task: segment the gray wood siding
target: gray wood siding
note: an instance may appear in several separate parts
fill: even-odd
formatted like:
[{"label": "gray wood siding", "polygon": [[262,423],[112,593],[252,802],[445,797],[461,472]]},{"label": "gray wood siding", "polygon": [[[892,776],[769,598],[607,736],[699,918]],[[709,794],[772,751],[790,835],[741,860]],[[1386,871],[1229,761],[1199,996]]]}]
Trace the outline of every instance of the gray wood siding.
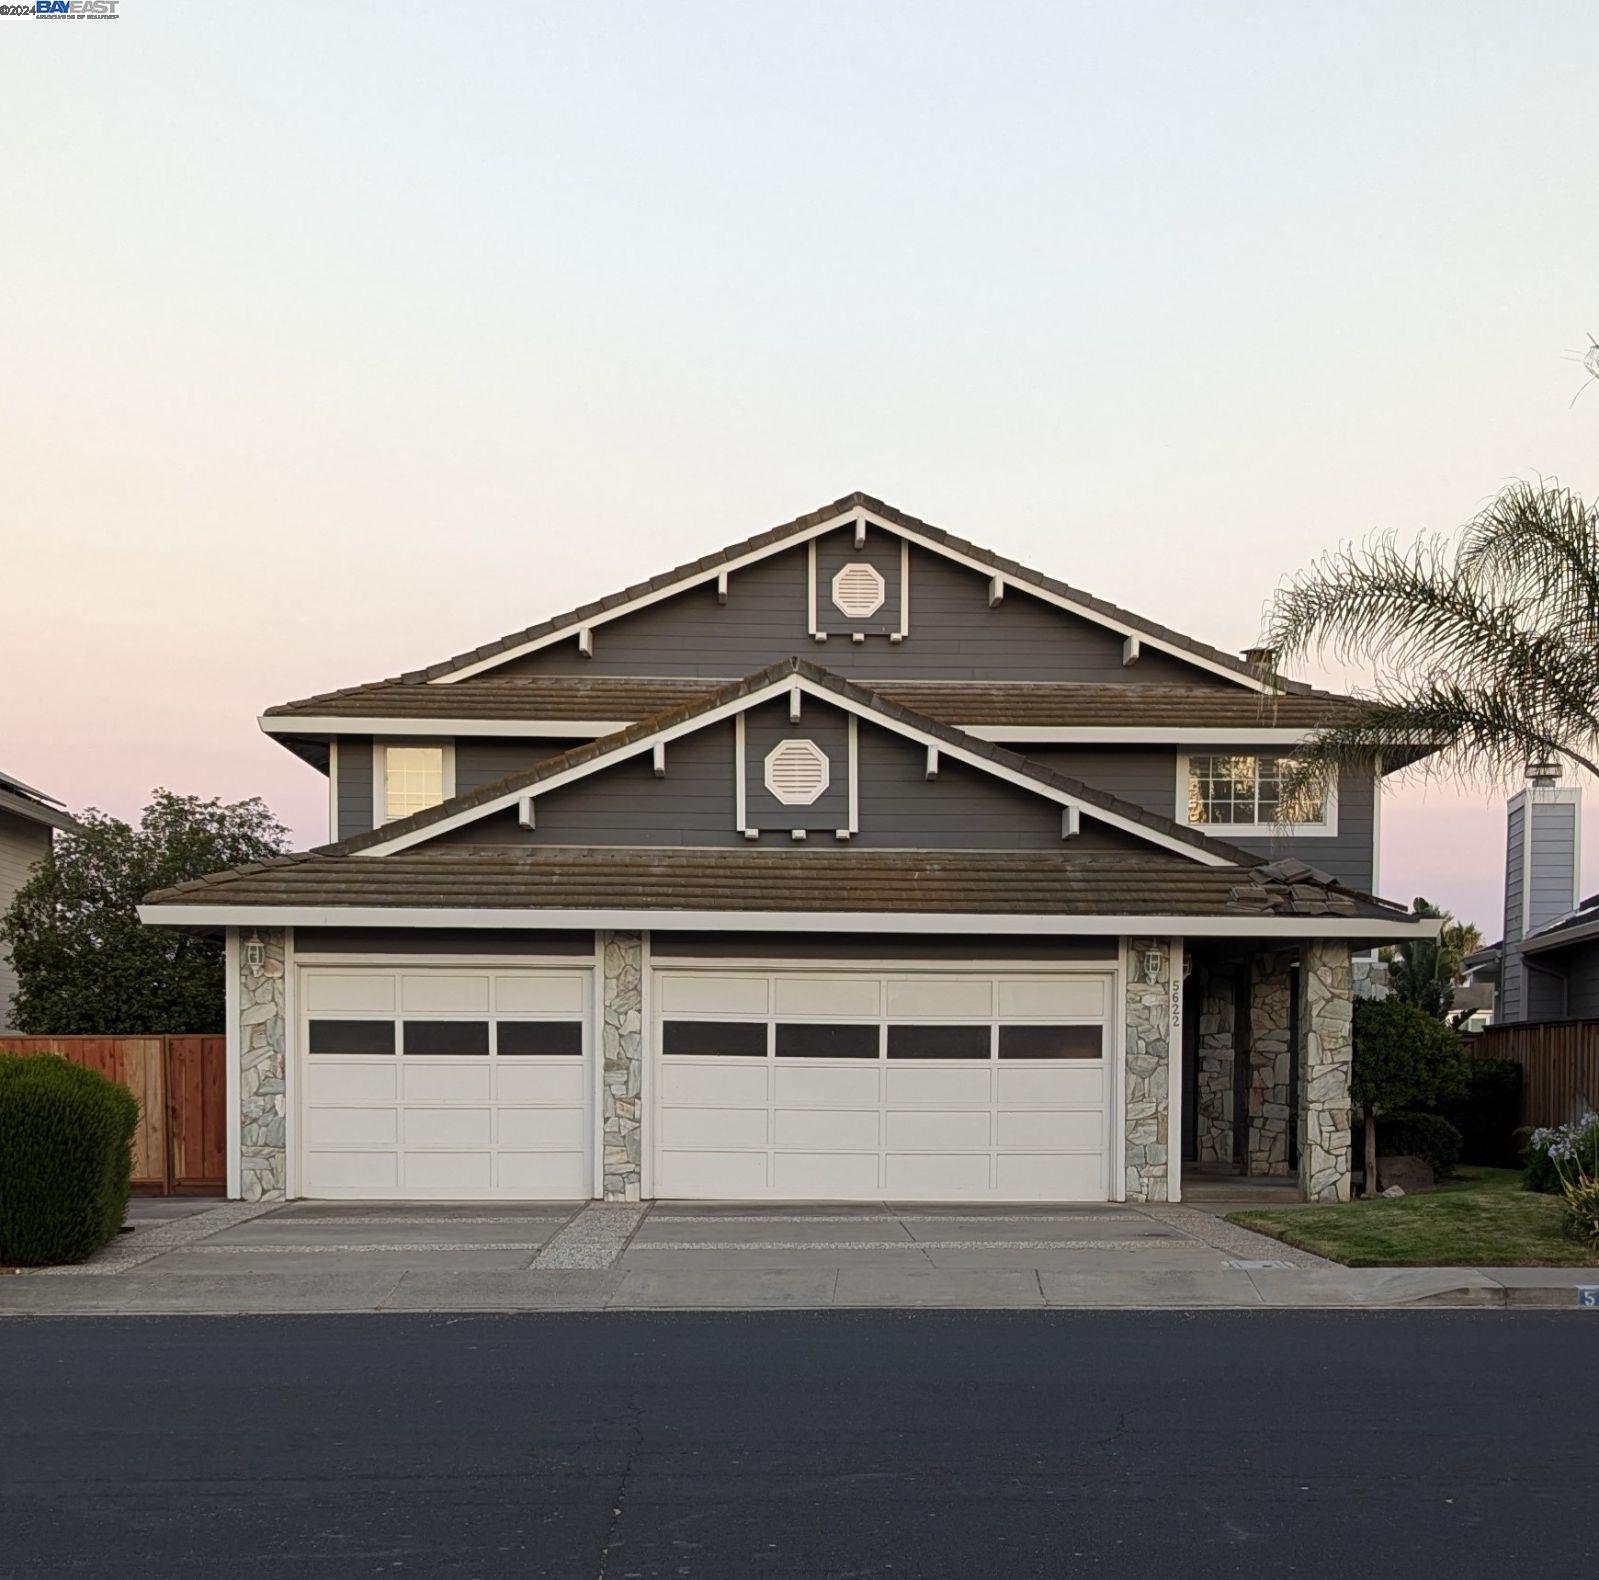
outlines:
[{"label": "gray wood siding", "polygon": [[[763,831],[788,831],[799,828],[829,836],[849,825],[849,796],[848,716],[841,710],[807,697],[803,702],[801,720],[791,724],[787,700],[769,703],[745,712],[746,750],[746,825]],[[765,761],[768,753],[785,740],[811,740],[829,759],[829,785],[822,795],[809,806],[787,806],[771,794],[765,785]]]},{"label": "gray wood siding", "polygon": [[1566,1013],[1573,1018],[1588,1019],[1599,1018],[1599,939],[1575,945],[1559,953],[1559,961],[1566,974],[1567,986]]},{"label": "gray wood siding", "polygon": [[458,738],[455,745],[455,787],[457,795],[475,791],[508,775],[525,772],[540,762],[586,743],[589,737],[576,737],[569,739],[503,739],[484,737]]},{"label": "gray wood siding", "polygon": [[1529,932],[1555,921],[1573,909],[1577,901],[1577,806],[1571,802],[1541,802],[1535,799],[1531,804],[1529,863],[1525,928]]},{"label": "gray wood siding", "polygon": [[[1375,851],[1375,778],[1372,772],[1346,770],[1339,779],[1337,835],[1277,834],[1268,837],[1217,835],[1268,861],[1292,855],[1323,869],[1346,885],[1367,892],[1372,886]],[[1165,817],[1174,817],[1178,806],[1177,747],[1053,747],[1037,746],[1024,749],[1030,758]],[[1249,754],[1250,747],[1205,746],[1206,752]]]},{"label": "gray wood siding", "polygon": [[[516,843],[615,846],[735,846],[745,843],[735,824],[735,738],[733,721],[723,720],[667,745],[665,778],[656,779],[648,751],[536,798],[536,831],[523,830],[511,808],[438,836],[440,844],[469,845]],[[1061,849],[1060,805],[943,755],[937,780],[925,779],[926,747],[862,721],[858,733],[860,830],[854,841],[873,848],[979,849]],[[847,763],[842,711],[807,697],[800,726],[787,725],[786,704],[759,711],[763,717],[747,725],[747,773],[754,779],[747,815],[764,799],[765,842],[787,842],[787,830],[810,825],[795,818],[811,809],[783,807],[764,792],[753,742],[795,733],[827,743],[828,754],[838,753],[835,783],[824,796],[828,811],[811,840],[835,847],[834,830],[847,824]],[[1147,842],[1085,816],[1073,849],[1149,849]]]},{"label": "gray wood siding", "polygon": [[[497,675],[589,675],[742,677],[790,655],[804,656],[848,678],[893,679],[1083,680],[1110,683],[1235,684],[1205,670],[1148,650],[1135,665],[1123,666],[1121,638],[1097,624],[1066,613],[1011,588],[997,608],[988,607],[988,578],[921,549],[910,551],[909,634],[901,645],[876,635],[859,644],[838,636],[819,644],[808,632],[809,553],[803,544],[731,574],[728,603],[720,605],[711,582],[593,630],[593,657],[578,654],[575,638],[508,662],[491,672]],[[854,558],[851,535],[838,533],[818,542],[818,561]]]},{"label": "gray wood siding", "polygon": [[[52,832],[50,826],[0,810],[0,913],[8,908],[16,894],[51,848]],[[0,1035],[12,1030],[12,1000],[17,988],[17,980],[8,955],[0,947]]]},{"label": "gray wood siding", "polygon": [[[901,540],[883,530],[868,528],[864,545],[858,551],[850,534],[832,534],[818,542],[816,560],[816,586],[817,628],[833,637],[830,647],[840,638],[847,641],[856,630],[883,638],[899,629],[902,602],[901,569]],[[861,620],[852,619],[834,606],[832,599],[833,577],[847,564],[868,563],[882,575],[885,585],[884,603],[873,615]]]},{"label": "gray wood siding", "polygon": [[337,827],[331,836],[337,840],[365,832],[374,826],[373,769],[373,739],[368,736],[344,736],[339,738],[337,752]]}]

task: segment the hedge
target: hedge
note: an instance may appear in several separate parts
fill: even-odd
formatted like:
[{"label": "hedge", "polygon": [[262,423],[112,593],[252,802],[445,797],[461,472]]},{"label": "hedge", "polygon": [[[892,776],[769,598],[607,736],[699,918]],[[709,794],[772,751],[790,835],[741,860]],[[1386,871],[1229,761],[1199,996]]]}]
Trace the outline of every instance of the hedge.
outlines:
[{"label": "hedge", "polygon": [[1466,1093],[1459,1102],[1450,1106],[1445,1114],[1463,1134],[1465,1162],[1496,1167],[1515,1167],[1521,1162],[1515,1134],[1519,1122],[1523,1080],[1522,1066],[1516,1061],[1499,1059],[1473,1059],[1468,1068]]},{"label": "hedge", "polygon": [[54,1054],[0,1057],[0,1263],[25,1266],[80,1262],[119,1234],[129,1198],[133,1139],[138,1121],[138,1102],[129,1091],[96,1072],[69,1063]]}]

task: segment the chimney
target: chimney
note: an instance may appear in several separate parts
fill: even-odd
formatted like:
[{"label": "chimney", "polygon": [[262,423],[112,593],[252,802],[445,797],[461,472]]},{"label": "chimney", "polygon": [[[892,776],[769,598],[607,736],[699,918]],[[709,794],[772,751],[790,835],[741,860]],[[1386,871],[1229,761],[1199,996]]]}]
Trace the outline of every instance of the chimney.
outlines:
[{"label": "chimney", "polygon": [[1242,650],[1242,657],[1251,669],[1267,674],[1275,670],[1279,650],[1272,647],[1257,646]]},{"label": "chimney", "polygon": [[1529,763],[1527,788],[1512,797],[1508,805],[1507,852],[1504,916],[1504,954],[1501,970],[1499,1019],[1508,1022],[1528,1019],[1532,1008],[1527,997],[1527,965],[1516,945],[1529,934],[1571,912],[1579,901],[1581,788],[1559,786],[1559,764],[1551,762]]}]

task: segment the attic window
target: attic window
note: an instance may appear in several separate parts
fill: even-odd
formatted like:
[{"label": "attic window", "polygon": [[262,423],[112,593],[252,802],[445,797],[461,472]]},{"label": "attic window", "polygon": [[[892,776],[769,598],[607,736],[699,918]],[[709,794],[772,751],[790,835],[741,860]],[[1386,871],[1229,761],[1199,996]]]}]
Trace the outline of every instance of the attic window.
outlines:
[{"label": "attic window", "polygon": [[835,574],[832,583],[832,600],[836,608],[849,619],[865,619],[876,613],[882,607],[886,597],[886,586],[882,574],[871,564],[863,562],[853,562],[846,565]]},{"label": "attic window", "polygon": [[764,766],[764,784],[776,801],[788,806],[808,806],[814,804],[830,786],[830,768],[827,756],[812,740],[801,738],[783,740],[766,755]]}]

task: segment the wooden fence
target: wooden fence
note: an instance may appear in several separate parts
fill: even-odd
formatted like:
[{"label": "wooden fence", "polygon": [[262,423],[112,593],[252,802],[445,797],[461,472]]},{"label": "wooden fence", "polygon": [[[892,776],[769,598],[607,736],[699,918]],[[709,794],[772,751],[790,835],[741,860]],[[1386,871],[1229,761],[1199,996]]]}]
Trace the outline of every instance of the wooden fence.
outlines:
[{"label": "wooden fence", "polygon": [[219,1034],[180,1036],[62,1036],[0,1037],[0,1055],[53,1052],[72,1062],[96,1070],[128,1088],[140,1102],[140,1118],[134,1141],[133,1188],[144,1194],[224,1194],[226,1186],[225,1038]]},{"label": "wooden fence", "polygon": [[1586,1109],[1599,1109],[1599,1019],[1490,1026],[1467,1040],[1474,1056],[1479,1057],[1517,1061],[1523,1068],[1522,1124],[1536,1126],[1561,1125],[1581,1116]]}]

